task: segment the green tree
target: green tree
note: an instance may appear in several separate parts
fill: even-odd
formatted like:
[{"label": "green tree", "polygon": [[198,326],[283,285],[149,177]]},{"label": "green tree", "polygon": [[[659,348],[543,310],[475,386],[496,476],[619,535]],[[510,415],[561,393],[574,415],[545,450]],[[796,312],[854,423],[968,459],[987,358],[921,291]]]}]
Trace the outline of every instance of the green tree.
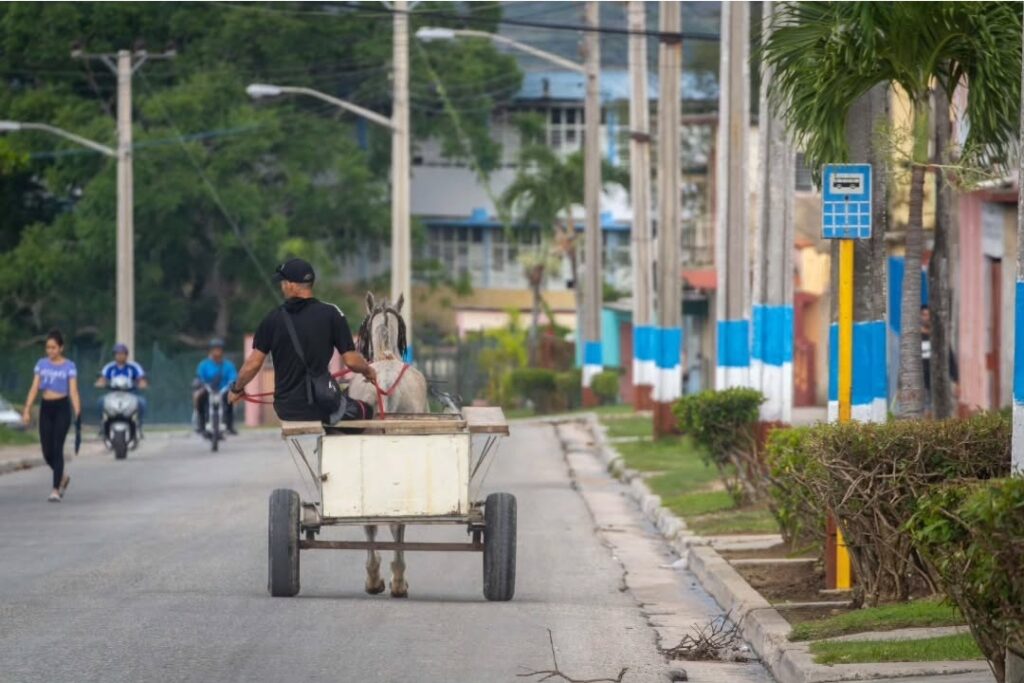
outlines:
[{"label": "green tree", "polygon": [[[582,204],[584,189],[583,153],[578,151],[564,157],[545,143],[543,123],[533,116],[523,116],[519,122],[521,145],[516,176],[500,197],[499,208],[508,227],[514,229],[541,229],[543,242],[547,240],[545,232],[549,230],[556,249],[569,261],[577,307],[580,311],[580,297],[578,285],[578,261],[577,236],[572,213],[573,206]],[[612,185],[629,186],[628,171],[602,160],[602,183],[606,189]],[[548,267],[544,258],[535,262],[530,282],[534,295],[535,312],[539,304],[540,287],[546,279]],[[532,322],[531,338],[535,341],[538,316]]]},{"label": "green tree", "polygon": [[[233,336],[251,328],[278,297],[266,278],[276,263],[297,248],[328,256],[315,261],[329,271],[340,255],[365,243],[386,240],[390,230],[388,189],[390,133],[369,127],[315,100],[299,98],[268,104],[250,102],[243,89],[252,81],[308,86],[349,99],[387,115],[390,107],[391,20],[378,6],[355,6],[339,13],[306,3],[241,4],[101,3],[17,3],[0,6],[0,107],[10,119],[51,123],[113,146],[116,80],[103,64],[72,60],[69,53],[74,41],[90,52],[110,52],[142,44],[155,51],[176,44],[176,60],[147,63],[134,77],[136,311],[139,343],[200,344],[210,335]],[[57,323],[82,342],[112,343],[114,286],[115,164],[106,158],[47,135],[25,132],[0,140],[0,196],[6,200],[0,231],[0,342],[23,344]],[[412,129],[415,136],[469,141],[453,152],[494,158],[495,146],[486,133],[490,112],[517,91],[520,75],[514,61],[481,40],[445,46],[430,59],[447,86],[488,110],[467,107],[462,123],[469,136],[459,136],[448,117],[438,115],[423,64],[412,50]],[[464,7],[421,6],[451,16],[431,23],[457,22]],[[496,19],[501,11],[492,6],[468,9],[479,17]]]},{"label": "green tree", "polygon": [[783,6],[764,47],[764,58],[774,69],[773,106],[777,106],[802,144],[812,169],[828,162],[844,162],[850,154],[846,142],[847,114],[854,103],[878,83],[896,84],[907,94],[912,108],[913,146],[910,173],[910,212],[906,234],[905,275],[903,289],[898,411],[905,417],[920,417],[924,407],[920,320],[920,273],[923,245],[922,216],[925,170],[928,164],[928,136],[932,89],[938,87],[950,96],[959,83],[969,85],[967,112],[971,124],[961,163],[979,162],[989,154],[1004,155],[1018,126],[1021,52],[1020,5],[999,2],[891,3],[852,2],[846,3],[796,2]]}]

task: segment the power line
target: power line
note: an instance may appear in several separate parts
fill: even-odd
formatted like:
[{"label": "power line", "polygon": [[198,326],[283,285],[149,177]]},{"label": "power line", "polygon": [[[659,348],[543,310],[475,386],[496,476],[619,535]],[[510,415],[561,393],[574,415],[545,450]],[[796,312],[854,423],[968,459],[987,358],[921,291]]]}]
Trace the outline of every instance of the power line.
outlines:
[{"label": "power line", "polygon": [[[369,15],[390,16],[397,14],[406,14],[411,16],[440,19],[449,22],[483,25],[501,24],[536,29],[570,31],[584,33],[589,32],[622,36],[639,35],[657,38],[669,42],[691,40],[717,42],[721,39],[718,33],[683,31],[678,33],[653,30],[633,31],[627,28],[607,27],[592,27],[580,24],[551,23],[514,19],[477,17],[470,15],[454,15],[429,10],[403,11],[381,5],[346,5],[333,5],[335,9],[345,13],[361,13]],[[295,10],[261,7],[239,3],[213,2],[212,4],[236,10],[308,16],[325,16],[336,18],[340,15],[338,11]]]}]

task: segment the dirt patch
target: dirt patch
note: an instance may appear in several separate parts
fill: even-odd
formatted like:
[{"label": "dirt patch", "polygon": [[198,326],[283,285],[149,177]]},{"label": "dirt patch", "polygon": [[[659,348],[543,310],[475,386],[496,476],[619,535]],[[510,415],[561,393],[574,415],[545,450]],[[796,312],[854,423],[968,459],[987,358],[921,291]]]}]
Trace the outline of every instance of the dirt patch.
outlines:
[{"label": "dirt patch", "polygon": [[819,601],[823,599],[819,591],[825,587],[824,567],[819,563],[788,563],[784,564],[742,565],[734,567],[751,586],[770,602],[794,602]]},{"label": "dirt patch", "polygon": [[792,552],[789,545],[785,543],[781,543],[768,548],[758,549],[742,549],[738,550],[722,549],[718,550],[719,554],[727,560],[742,559],[792,558],[800,558],[817,557],[818,553],[814,550],[799,550],[796,552]]}]

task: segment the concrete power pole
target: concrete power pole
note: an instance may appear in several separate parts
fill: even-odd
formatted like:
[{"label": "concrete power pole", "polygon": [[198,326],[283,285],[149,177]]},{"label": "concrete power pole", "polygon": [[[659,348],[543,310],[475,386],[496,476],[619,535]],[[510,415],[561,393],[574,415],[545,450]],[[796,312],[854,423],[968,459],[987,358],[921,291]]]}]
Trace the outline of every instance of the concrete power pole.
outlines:
[{"label": "concrete power pole", "polygon": [[[767,399],[761,407],[761,421],[771,423],[790,423],[792,414],[793,384],[793,273],[792,262],[794,241],[793,224],[795,181],[794,169],[795,159],[782,119],[773,112],[769,103],[769,91],[773,75],[771,69],[762,62],[760,94],[759,140],[760,156],[759,181],[759,206],[754,271],[752,316],[751,385],[761,391]],[[763,6],[762,43],[767,39],[776,4],[768,1]]]},{"label": "concrete power pole", "polygon": [[393,101],[392,172],[391,301],[396,302],[399,296],[404,295],[404,304],[402,312],[407,328],[408,349],[407,354],[410,361],[414,356],[413,314],[414,302],[411,279],[412,256],[410,218],[410,139],[409,132],[408,0],[393,0]]},{"label": "concrete power pole", "polygon": [[116,335],[118,340],[127,345],[132,352],[137,352],[134,341],[135,306],[133,194],[132,117],[132,57],[128,50],[120,50],[117,54],[116,68],[118,88],[117,111],[117,129],[118,135],[117,154],[117,224],[116,245],[117,257],[116,290],[117,305],[116,318]]},{"label": "concrete power pole", "polygon": [[746,247],[748,235],[747,138],[749,123],[749,5],[745,2],[722,3],[722,28],[717,166],[717,218],[715,252],[717,279],[716,304],[717,332],[716,389],[739,386],[750,386],[750,324],[746,316],[748,265]]},{"label": "concrete power pole", "polygon": [[71,53],[72,58],[97,60],[102,62],[116,75],[118,88],[117,105],[117,215],[116,238],[116,341],[126,344],[131,351],[135,354],[135,305],[133,195],[132,80],[133,75],[147,60],[172,58],[177,55],[173,49],[155,55],[142,50],[133,53],[128,50],[120,50],[115,54],[87,54],[75,48]]},{"label": "concrete power pole", "polygon": [[659,51],[658,170],[658,282],[657,381],[654,392],[654,425],[657,436],[675,432],[675,420],[671,410],[672,402],[679,398],[682,392],[681,358],[682,336],[680,233],[680,86],[682,66],[681,19],[680,2],[665,2],[660,5],[659,29],[662,35]]},{"label": "concrete power pole", "polygon": [[629,67],[631,83],[630,115],[630,146],[631,200],[633,216],[632,236],[633,306],[633,356],[632,365],[634,392],[634,407],[638,410],[652,409],[652,392],[656,379],[655,329],[653,325],[653,255],[651,251],[652,228],[650,218],[650,148],[647,53],[645,2],[638,0],[630,0],[628,4],[629,46]]},{"label": "concrete power pole", "polygon": [[585,214],[584,243],[585,270],[584,275],[583,327],[584,351],[582,378],[582,393],[584,406],[596,406],[597,398],[590,388],[593,377],[603,369],[601,338],[602,287],[603,283],[601,223],[600,216],[601,171],[600,123],[601,108],[599,88],[600,66],[599,35],[596,30],[599,25],[599,7],[597,1],[591,0],[586,3],[586,26],[592,30],[587,31],[584,39],[586,88],[584,118],[584,210]]},{"label": "concrete power pole", "polygon": [[[1012,472],[1016,474],[1024,474],[1024,373],[1020,367],[1024,362],[1024,305],[1020,305],[1024,298],[1024,154],[1019,154],[1017,241],[1016,285],[1015,290],[1016,304],[1015,309],[1016,313],[1014,343],[1014,367],[1012,457]],[[1020,136],[1024,145],[1024,71],[1022,71],[1022,96],[1020,119],[1022,126]],[[1018,674],[1024,677],[1024,666],[1017,660],[1016,665],[1019,669]]]}]

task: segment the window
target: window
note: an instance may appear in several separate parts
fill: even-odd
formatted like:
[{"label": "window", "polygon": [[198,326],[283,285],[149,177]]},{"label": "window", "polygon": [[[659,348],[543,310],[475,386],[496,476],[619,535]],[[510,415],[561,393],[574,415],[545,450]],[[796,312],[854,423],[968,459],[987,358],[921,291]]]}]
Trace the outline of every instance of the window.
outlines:
[{"label": "window", "polygon": [[795,189],[798,191],[814,191],[814,186],[812,176],[812,170],[805,164],[805,155],[801,153],[796,154],[795,173]]}]

